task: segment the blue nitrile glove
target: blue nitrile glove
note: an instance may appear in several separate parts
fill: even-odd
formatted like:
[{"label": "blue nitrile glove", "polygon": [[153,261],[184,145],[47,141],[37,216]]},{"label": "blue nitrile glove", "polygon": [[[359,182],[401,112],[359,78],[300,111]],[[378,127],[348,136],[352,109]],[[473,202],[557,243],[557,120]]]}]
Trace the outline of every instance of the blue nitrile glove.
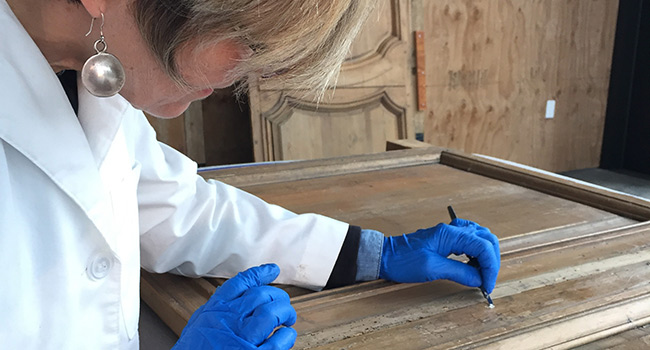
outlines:
[{"label": "blue nitrile glove", "polygon": [[[441,223],[434,227],[419,230],[410,234],[385,238],[382,250],[382,259],[380,269],[380,278],[402,283],[423,282],[441,279],[447,279],[471,287],[482,287],[490,294],[494,288],[500,265],[500,255],[498,239],[486,228],[482,227],[471,221],[460,219],[453,219],[449,225]],[[477,259],[480,267],[476,268],[465,263],[447,258],[452,254],[460,255],[466,254]]]},{"label": "blue nitrile glove", "polygon": [[[265,285],[276,279],[280,272],[279,267],[273,263],[252,268],[240,273],[220,286],[209,300],[193,314],[173,349],[177,350],[186,349],[198,350],[209,349],[289,349],[294,345],[297,334],[293,328],[288,328],[296,322],[296,313],[290,302],[288,294],[281,289]],[[273,332],[278,327],[277,331]]]}]

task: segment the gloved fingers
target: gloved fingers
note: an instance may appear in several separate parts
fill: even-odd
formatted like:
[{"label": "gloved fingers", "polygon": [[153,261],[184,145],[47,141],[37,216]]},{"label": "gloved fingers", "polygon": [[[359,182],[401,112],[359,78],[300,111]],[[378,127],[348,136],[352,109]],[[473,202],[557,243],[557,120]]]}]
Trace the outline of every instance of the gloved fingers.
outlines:
[{"label": "gloved fingers", "polygon": [[217,289],[207,304],[212,304],[221,301],[225,302],[233,300],[239,297],[248,289],[268,284],[274,281],[280,273],[280,270],[278,266],[274,264],[266,264],[260,266],[254,267],[239,273],[234,277],[230,279]]},{"label": "gloved fingers", "polygon": [[472,221],[460,218],[456,218],[452,220],[449,225],[451,226],[460,227],[480,227],[478,224]]},{"label": "gloved fingers", "polygon": [[483,278],[483,283],[482,287],[486,290],[487,293],[491,293],[495,287],[496,281],[501,264],[500,249],[498,238],[493,234],[486,228],[482,228],[476,231],[476,235],[481,238],[485,240],[490,242],[493,248],[494,252],[494,256],[496,260],[496,266],[485,266],[481,265],[480,268],[481,274]]},{"label": "gloved fingers", "polygon": [[[476,230],[472,234],[483,240],[489,242],[494,253],[492,254],[487,253],[480,257],[476,252],[470,253],[472,250],[472,243],[466,244],[468,248],[464,252],[471,256],[470,264],[476,267],[476,263],[478,263],[483,279],[483,288],[490,294],[494,288],[501,262],[500,261],[500,250],[498,238],[487,228],[470,221],[462,219],[454,219],[458,227],[472,227]],[[478,247],[474,245],[474,249],[481,249],[480,246],[484,245],[482,242]]]},{"label": "gloved fingers", "polygon": [[494,249],[495,255],[497,258],[498,265],[497,265],[500,269],[500,249],[499,242],[498,238],[487,229],[483,229],[485,230],[478,230],[476,233],[477,236],[486,240],[489,241],[492,245]]},{"label": "gloved fingers", "polygon": [[297,332],[293,328],[287,327],[282,327],[277,330],[274,334],[260,345],[258,349],[263,350],[284,350],[289,349],[294,346],[297,336]]},{"label": "gloved fingers", "polygon": [[492,293],[495,287],[498,274],[499,270],[498,268],[485,268],[481,267],[480,270],[483,282],[482,286],[488,294]]},{"label": "gloved fingers", "polygon": [[252,344],[259,345],[278,327],[283,326],[291,326],[296,323],[297,316],[296,312],[292,305],[287,301],[273,301],[256,308],[251,316],[247,317],[244,321],[240,336]]},{"label": "gloved fingers", "polygon": [[480,287],[482,284],[482,279],[479,270],[462,262],[448,259],[439,270],[439,278],[450,280],[469,287]]},{"label": "gloved fingers", "polygon": [[259,287],[255,287],[248,290],[238,299],[236,308],[241,312],[243,316],[249,316],[259,307],[265,304],[275,301],[281,301],[290,304],[290,296],[282,289],[270,286],[261,286]]},{"label": "gloved fingers", "polygon": [[487,239],[482,238],[477,235],[470,235],[466,234],[458,237],[460,238],[452,243],[452,252],[457,254],[462,253],[466,254],[477,259],[480,267],[481,276],[483,277],[483,287],[490,293],[494,288],[500,265],[500,255],[499,257],[491,241]]},{"label": "gloved fingers", "polygon": [[468,227],[473,228],[478,232],[486,232],[490,233],[489,229],[474,222],[469,220],[459,218],[455,218],[457,219],[452,220],[450,224],[448,225],[462,228],[463,227]]}]

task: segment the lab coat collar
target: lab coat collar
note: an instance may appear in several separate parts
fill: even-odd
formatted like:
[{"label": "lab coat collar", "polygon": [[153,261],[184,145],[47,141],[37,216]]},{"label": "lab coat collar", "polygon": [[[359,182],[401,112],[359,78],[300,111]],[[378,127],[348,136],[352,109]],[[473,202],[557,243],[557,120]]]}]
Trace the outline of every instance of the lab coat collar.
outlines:
[{"label": "lab coat collar", "polygon": [[[17,150],[30,160],[79,205],[105,237],[111,224],[105,211],[111,211],[98,168],[121,122],[121,117],[126,107],[123,99],[118,96],[106,99],[97,98],[80,89],[79,104],[79,120],[75,114],[58,79],[45,58],[4,0],[0,0],[0,69],[3,78],[0,84],[0,138]],[[96,135],[87,140],[86,133]],[[110,247],[115,243],[107,239]],[[85,133],[80,120],[84,121]],[[95,132],[104,127],[103,132]]]}]

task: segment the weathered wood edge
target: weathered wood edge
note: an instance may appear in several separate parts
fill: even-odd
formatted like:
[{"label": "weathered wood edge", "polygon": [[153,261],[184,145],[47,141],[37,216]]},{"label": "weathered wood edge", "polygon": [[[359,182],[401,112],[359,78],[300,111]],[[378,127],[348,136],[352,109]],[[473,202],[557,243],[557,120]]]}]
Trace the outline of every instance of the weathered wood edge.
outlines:
[{"label": "weathered wood edge", "polygon": [[[638,220],[650,220],[650,204],[637,198],[597,188],[515,166],[439,148],[424,148],[393,151],[369,155],[343,157],[330,159],[278,164],[268,164],[250,167],[203,172],[203,177],[216,179],[235,185],[249,186],[317,178],[404,167],[439,163],[469,172],[493,178],[608,211],[623,216]],[[161,292],[143,278],[143,298],[178,335],[182,329],[182,320],[190,315],[170,293]],[[324,303],[340,297],[347,299],[351,294],[363,294],[373,287],[392,289],[404,287],[401,285],[393,285],[384,281],[375,281],[365,284],[349,286],[341,289],[318,293],[318,299],[314,294],[294,298],[293,303]],[[595,233],[592,237],[606,232],[612,234],[610,230],[603,232]],[[161,310],[165,303],[170,310]]]},{"label": "weathered wood edge", "polygon": [[[559,350],[571,349],[576,346],[582,345],[650,323],[650,293],[638,296],[613,302],[609,305],[588,310],[559,319],[518,330],[512,334],[507,334],[495,339],[488,338],[483,341],[472,344],[471,348],[518,349],[537,349],[541,348]],[[542,344],[532,344],[530,339],[539,339]]]},{"label": "weathered wood edge", "polygon": [[[141,298],[178,337],[187,323],[192,312],[186,308],[184,304],[181,302],[165,288],[164,289],[160,280],[164,275],[153,274],[141,269],[141,282],[140,288]],[[196,295],[200,295],[197,291]]]},{"label": "weathered wood edge", "polygon": [[[443,342],[433,342],[431,348],[442,349],[496,348],[503,349],[517,349],[542,348],[585,336],[594,337],[596,333],[605,336],[609,333],[602,333],[604,328],[617,327],[631,321],[626,318],[618,318],[608,326],[590,324],[582,326],[580,334],[566,334],[542,346],[531,338],[526,338],[526,332],[542,329],[548,325],[561,324],[577,316],[609,308],[607,304],[617,303],[635,299],[640,296],[650,299],[650,286],[646,283],[636,283],[633,288],[621,290],[606,288],[602,293],[595,293],[590,307],[583,308],[580,300],[575,300],[575,310],[565,314],[566,318],[556,316],[549,318],[536,316],[536,321],[511,328],[503,328],[479,331],[464,341],[457,339],[448,339]],[[437,301],[420,305],[412,305],[386,313],[371,315],[358,319],[351,318],[344,322],[324,328],[305,332],[299,331],[299,337],[303,337],[301,345],[311,344],[302,348],[343,348],[350,344],[344,339],[363,337],[356,341],[359,345],[373,338],[373,333],[380,330],[389,330],[397,335],[402,334],[400,329],[418,327],[418,324],[429,322],[427,317],[443,314],[452,310],[442,307]],[[624,242],[628,239],[627,233],[622,230],[617,251],[623,255],[611,254],[602,259],[594,258],[575,265],[564,265],[533,273],[522,279],[512,278],[501,282],[495,289],[496,301],[500,304],[508,300],[512,296],[522,293],[536,293],[543,287],[557,282],[556,277],[562,277],[561,283],[582,279],[594,280],[593,276],[600,274],[622,278],[612,271],[618,270],[633,274],[628,267],[633,265],[640,269],[646,264],[649,252],[639,247],[631,252]],[[294,305],[299,314],[309,309],[327,309],[331,306],[357,299],[372,298],[382,294],[393,292],[382,289],[331,301],[328,305],[320,305],[298,304]],[[461,309],[477,302],[463,297],[458,292],[444,297],[454,301],[454,309]],[[492,346],[493,343],[513,338],[528,339],[529,346],[519,346],[502,347]],[[650,315],[650,309],[646,307],[644,312],[630,317],[640,322]],[[520,256],[511,256],[503,260],[507,265],[519,265]],[[637,241],[644,238],[648,231],[648,227],[643,231],[638,231],[634,234]],[[593,241],[578,244],[584,249],[589,250],[593,245]],[[547,256],[536,259],[538,264],[548,257],[549,250],[539,252]],[[582,261],[580,254],[573,255],[573,260]],[[598,288],[597,282],[589,288]],[[576,247],[566,247],[570,251]],[[303,342],[304,337],[310,339]],[[405,285],[411,288],[415,285]],[[622,254],[621,249],[627,251]],[[447,300],[446,305],[451,305]]]},{"label": "weathered wood edge", "polygon": [[411,149],[365,155],[349,156],[328,159],[300,161],[277,164],[264,164],[235,168],[229,168],[199,173],[206,179],[215,179],[236,186],[251,186],[301,180],[382,170],[404,167],[439,163],[442,149],[433,147],[420,149]]},{"label": "weathered wood edge", "polygon": [[[142,271],[142,298],[178,336],[194,310],[190,310],[182,299],[191,299],[191,295],[195,295],[199,300],[207,301],[214,287],[205,280],[201,279],[190,279],[188,283],[183,283],[184,287],[180,286],[181,281],[169,281],[168,279],[180,279],[180,276],[171,276],[167,274],[160,276]],[[376,280],[321,292],[292,297],[292,304],[297,310],[328,304],[365,298],[369,295],[375,295],[393,292],[397,290],[412,288],[414,284],[398,284],[382,280]],[[544,251],[561,249],[570,246],[589,245],[599,241],[604,241],[642,232],[650,232],[650,222],[646,222],[613,229],[609,229],[582,235],[560,242],[546,242],[549,244],[536,245],[511,251],[504,249],[502,253],[502,260],[520,258],[525,255],[536,254]],[[516,241],[525,238],[520,236],[515,236],[504,240],[508,241]],[[169,292],[169,283],[173,283],[172,288],[176,292]]]},{"label": "weathered wood edge", "polygon": [[441,152],[440,164],[450,166],[458,169],[510,183],[583,204],[629,218],[642,221],[650,220],[650,202],[633,196],[620,193],[554,176],[541,172],[537,172],[533,169],[520,168],[513,165],[454,151],[445,150]]},{"label": "weathered wood edge", "polygon": [[[602,230],[597,232],[585,234],[567,239],[560,242],[549,241],[545,244],[536,245],[524,248],[518,248],[514,250],[503,249],[501,252],[502,261],[514,259],[520,259],[525,256],[563,249],[578,246],[588,246],[598,242],[606,241],[632,235],[636,235],[646,233],[650,233],[650,222],[645,222],[617,228]],[[377,281],[366,282],[345,287],[317,293],[300,296],[292,299],[292,304],[297,307],[305,308],[328,303],[365,298],[369,295],[388,293],[401,289],[411,288],[415,284],[401,284],[390,282],[383,280],[375,280]],[[504,241],[517,241],[522,239],[521,235],[504,239]]]}]

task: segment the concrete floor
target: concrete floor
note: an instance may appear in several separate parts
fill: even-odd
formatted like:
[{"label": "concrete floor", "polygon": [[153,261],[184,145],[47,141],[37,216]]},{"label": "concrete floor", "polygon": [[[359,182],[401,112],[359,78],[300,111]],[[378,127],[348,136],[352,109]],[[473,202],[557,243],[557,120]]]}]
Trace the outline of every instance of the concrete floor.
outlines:
[{"label": "concrete floor", "polygon": [[142,300],[141,302],[140,319],[139,328],[140,350],[162,350],[171,349],[178,339],[178,338],[146,304]]},{"label": "concrete floor", "polygon": [[615,171],[596,168],[590,168],[588,169],[583,169],[566,172],[561,174],[563,175],[574,178],[619,191],[650,199],[650,176],[643,174],[622,170]]},{"label": "concrete floor", "polygon": [[[590,169],[584,169],[567,172],[562,174],[563,175],[613,189],[619,191],[650,199],[650,176],[626,171],[614,171],[595,168]],[[174,345],[178,338],[158,317],[143,301],[141,308],[140,329],[140,344],[141,350],[159,350],[170,349]]]}]

